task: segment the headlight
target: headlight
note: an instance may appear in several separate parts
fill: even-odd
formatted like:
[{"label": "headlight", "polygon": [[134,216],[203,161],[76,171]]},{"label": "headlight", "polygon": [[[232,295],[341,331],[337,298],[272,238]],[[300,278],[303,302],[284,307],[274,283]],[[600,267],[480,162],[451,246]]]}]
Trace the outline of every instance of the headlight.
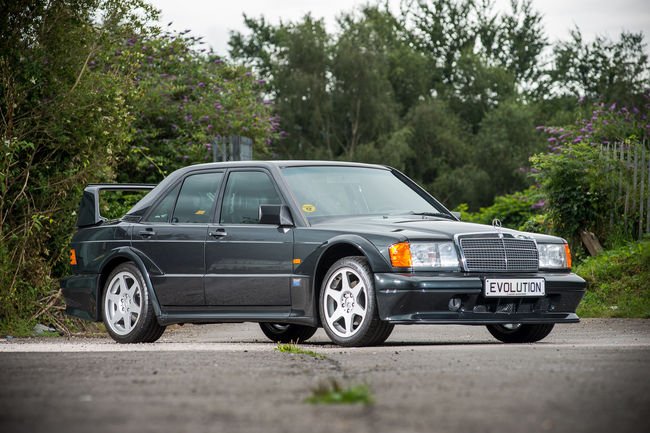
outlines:
[{"label": "headlight", "polygon": [[539,269],[566,269],[571,268],[571,255],[568,244],[564,243],[562,244],[538,244],[539,262]]},{"label": "headlight", "polygon": [[391,263],[394,267],[431,268],[435,270],[445,270],[454,271],[459,269],[459,262],[455,247],[453,242],[416,242],[412,243],[406,242],[397,243],[389,247]]}]

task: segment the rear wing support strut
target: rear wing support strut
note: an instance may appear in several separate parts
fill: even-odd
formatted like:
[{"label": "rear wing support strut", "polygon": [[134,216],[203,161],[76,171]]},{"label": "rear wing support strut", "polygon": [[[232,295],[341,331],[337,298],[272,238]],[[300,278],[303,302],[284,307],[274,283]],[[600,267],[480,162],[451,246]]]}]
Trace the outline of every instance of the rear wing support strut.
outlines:
[{"label": "rear wing support strut", "polygon": [[100,215],[99,197],[101,190],[126,191],[148,191],[153,189],[157,185],[153,184],[89,184],[84,190],[82,198],[80,203],[77,220],[77,227],[83,227],[96,225],[103,222],[107,219]]}]

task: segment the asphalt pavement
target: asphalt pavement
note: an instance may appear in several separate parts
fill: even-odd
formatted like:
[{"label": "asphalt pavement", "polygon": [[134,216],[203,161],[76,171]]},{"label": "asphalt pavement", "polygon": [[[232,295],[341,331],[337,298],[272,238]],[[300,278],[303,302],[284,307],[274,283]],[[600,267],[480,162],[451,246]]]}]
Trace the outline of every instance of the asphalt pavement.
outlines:
[{"label": "asphalt pavement", "polygon": [[[444,326],[399,326],[384,346],[371,348],[342,348],[332,345],[321,330],[302,348],[321,354],[323,358],[278,352],[254,323],[173,327],[155,344],[119,345],[106,338],[47,338],[0,340],[0,432],[70,432],[179,432],[306,432],[404,433],[413,432],[650,432],[650,320],[591,319],[574,325],[558,325],[548,338],[537,344],[507,345],[495,341],[484,327]],[[366,384],[372,392],[374,405],[313,405],[305,402],[316,387],[335,380],[342,386]]]}]

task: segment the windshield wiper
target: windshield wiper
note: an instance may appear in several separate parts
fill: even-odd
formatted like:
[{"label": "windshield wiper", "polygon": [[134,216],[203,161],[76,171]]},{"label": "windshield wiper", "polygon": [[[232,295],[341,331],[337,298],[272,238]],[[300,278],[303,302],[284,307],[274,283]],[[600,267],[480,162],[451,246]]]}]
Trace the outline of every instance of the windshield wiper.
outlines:
[{"label": "windshield wiper", "polygon": [[436,212],[421,212],[410,211],[404,213],[410,215],[424,216],[439,217],[449,219],[455,221],[457,220],[454,216],[446,213]]},{"label": "windshield wiper", "polygon": [[412,215],[425,216],[429,216],[448,219],[453,221],[457,221],[455,217],[446,213],[438,212],[417,212],[413,210],[407,211],[402,211],[389,214],[394,216],[401,215]]}]

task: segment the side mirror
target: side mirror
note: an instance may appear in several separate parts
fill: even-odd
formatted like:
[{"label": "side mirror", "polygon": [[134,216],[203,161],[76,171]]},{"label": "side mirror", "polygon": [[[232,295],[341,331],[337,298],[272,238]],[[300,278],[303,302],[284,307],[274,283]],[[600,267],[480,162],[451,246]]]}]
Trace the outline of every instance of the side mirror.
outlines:
[{"label": "side mirror", "polygon": [[262,224],[274,225],[282,227],[291,227],[295,225],[289,209],[287,205],[259,205],[259,223]]},{"label": "side mirror", "polygon": [[455,211],[451,211],[451,214],[456,217],[460,222],[461,219],[461,212]]}]

